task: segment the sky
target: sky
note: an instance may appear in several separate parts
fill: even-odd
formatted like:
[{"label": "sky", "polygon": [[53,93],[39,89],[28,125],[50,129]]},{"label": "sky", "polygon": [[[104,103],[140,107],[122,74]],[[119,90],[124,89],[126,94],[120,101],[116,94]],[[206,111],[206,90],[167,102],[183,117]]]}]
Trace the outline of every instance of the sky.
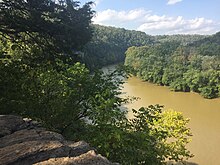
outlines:
[{"label": "sky", "polygon": [[[213,34],[220,31],[220,0],[93,0],[95,4],[92,9],[97,12],[92,20],[94,24],[97,24],[109,26],[119,27],[131,30],[135,30],[142,31],[146,33],[151,35],[176,34]],[[82,5],[89,0],[80,0]]]}]

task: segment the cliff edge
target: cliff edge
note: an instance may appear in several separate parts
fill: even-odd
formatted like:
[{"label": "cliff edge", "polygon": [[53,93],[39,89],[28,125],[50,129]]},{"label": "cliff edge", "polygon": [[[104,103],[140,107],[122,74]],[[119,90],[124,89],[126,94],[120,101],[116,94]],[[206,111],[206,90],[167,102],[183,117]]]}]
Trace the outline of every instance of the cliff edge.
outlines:
[{"label": "cliff edge", "polygon": [[75,142],[65,140],[63,136],[57,133],[49,131],[42,127],[36,122],[29,119],[23,119],[22,117],[10,115],[0,115],[0,165],[7,165],[11,164],[16,165],[28,165],[32,164],[39,165],[50,165],[54,164],[61,165],[116,165],[116,163],[112,163],[105,158],[95,152],[94,148],[90,147],[87,143],[83,141]]}]

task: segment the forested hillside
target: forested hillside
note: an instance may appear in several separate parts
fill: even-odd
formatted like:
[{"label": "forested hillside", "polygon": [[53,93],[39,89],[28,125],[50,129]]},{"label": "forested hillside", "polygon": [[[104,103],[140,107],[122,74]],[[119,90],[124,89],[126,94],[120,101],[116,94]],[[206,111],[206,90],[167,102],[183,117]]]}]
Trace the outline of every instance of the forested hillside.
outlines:
[{"label": "forested hillside", "polygon": [[130,30],[128,30],[121,28],[110,27],[98,25],[93,25],[93,37],[91,41],[86,45],[84,52],[84,56],[83,60],[87,65],[90,68],[100,67],[112,64],[123,62],[125,58],[124,54],[128,47],[133,46],[151,45],[155,42],[154,37],[146,34],[146,33],[138,31]]},{"label": "forested hillside", "polygon": [[[30,118],[40,122],[48,129],[55,131],[74,141],[80,140],[84,140],[88,142],[97,149],[99,153],[113,161],[123,164],[141,164],[162,165],[167,160],[181,161],[193,156],[185,146],[190,142],[191,132],[187,125],[190,120],[184,118],[182,114],[174,111],[162,111],[162,106],[157,105],[139,109],[138,111],[134,110],[135,117],[132,120],[127,118],[127,112],[120,109],[122,105],[129,102],[130,99],[120,98],[121,94],[120,85],[123,83],[119,76],[126,76],[122,70],[116,71],[112,73],[104,74],[100,71],[91,72],[84,64],[80,63],[80,55],[83,54],[85,63],[92,68],[97,65],[104,65],[123,60],[121,56],[127,48],[132,45],[138,46],[152,43],[151,37],[144,33],[106,27],[96,26],[101,29],[96,31],[92,34],[91,20],[95,12],[91,8],[92,3],[81,4],[71,0],[54,1],[50,0],[0,0],[0,7],[0,114],[7,114],[20,115],[25,118]],[[90,47],[83,53],[83,49],[92,37],[97,39],[89,43]]]},{"label": "forested hillside", "polygon": [[156,42],[157,40],[157,43],[170,42],[175,41],[181,43],[181,45],[185,45],[193,43],[197,41],[199,41],[208,37],[207,35],[195,35],[197,34],[192,35],[182,34],[183,35],[179,34],[175,34],[177,35],[160,35],[154,36]]},{"label": "forested hillside", "polygon": [[170,42],[174,41],[182,45],[186,45],[205,38],[208,36],[198,35],[162,35],[154,36],[148,35],[143,32],[132,30],[127,30],[123,28],[119,28],[103,26],[99,25],[93,25],[93,37],[91,41],[85,46],[83,58],[83,62],[86,63],[89,68],[95,68],[117,63],[124,62],[125,56],[125,52],[129,47],[133,46],[137,46],[154,45],[159,43]]},{"label": "forested hillside", "polygon": [[220,32],[216,33],[216,34],[197,41],[190,44],[188,45],[191,47],[195,49],[196,49],[196,50],[200,55],[207,56],[216,56],[220,58]]},{"label": "forested hillside", "polygon": [[140,77],[144,80],[163,85],[169,86],[172,90],[177,91],[193,91],[199,93],[206,98],[214,98],[220,96],[220,56],[219,33],[194,42],[184,46],[179,43],[175,41],[171,42],[166,42],[152,46],[135,47],[131,47],[127,50],[126,54],[125,65],[130,66],[133,70],[136,75]]}]

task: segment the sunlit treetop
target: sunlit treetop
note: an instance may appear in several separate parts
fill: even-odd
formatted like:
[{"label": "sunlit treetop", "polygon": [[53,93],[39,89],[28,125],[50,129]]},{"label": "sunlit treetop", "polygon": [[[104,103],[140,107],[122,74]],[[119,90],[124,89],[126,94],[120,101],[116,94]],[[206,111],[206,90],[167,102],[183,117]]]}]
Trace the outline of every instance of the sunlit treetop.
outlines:
[{"label": "sunlit treetop", "polygon": [[89,41],[92,35],[90,26],[91,22],[94,12],[91,8],[91,1],[81,6],[79,2],[69,0],[15,0],[2,0],[0,3],[0,31],[2,36],[9,39],[13,42],[16,42],[28,44],[34,44],[38,45],[46,50],[50,50],[50,52],[56,53],[72,54],[74,51],[79,50],[83,47],[83,45]]}]

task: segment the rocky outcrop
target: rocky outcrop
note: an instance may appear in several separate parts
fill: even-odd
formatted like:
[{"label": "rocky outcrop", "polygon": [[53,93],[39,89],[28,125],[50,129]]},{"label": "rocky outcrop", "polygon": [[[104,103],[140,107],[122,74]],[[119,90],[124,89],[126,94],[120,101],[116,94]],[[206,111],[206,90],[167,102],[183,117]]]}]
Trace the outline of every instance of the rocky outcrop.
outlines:
[{"label": "rocky outcrop", "polygon": [[63,136],[59,134],[54,132],[48,131],[41,127],[38,123],[28,119],[22,119],[21,117],[9,115],[0,115],[0,165],[28,165],[32,164],[41,165],[50,165],[54,164],[61,165],[97,165],[111,165],[115,164],[108,161],[108,160],[100,155],[97,155],[94,148],[90,147],[86,142],[82,141],[76,142],[66,141]]}]

